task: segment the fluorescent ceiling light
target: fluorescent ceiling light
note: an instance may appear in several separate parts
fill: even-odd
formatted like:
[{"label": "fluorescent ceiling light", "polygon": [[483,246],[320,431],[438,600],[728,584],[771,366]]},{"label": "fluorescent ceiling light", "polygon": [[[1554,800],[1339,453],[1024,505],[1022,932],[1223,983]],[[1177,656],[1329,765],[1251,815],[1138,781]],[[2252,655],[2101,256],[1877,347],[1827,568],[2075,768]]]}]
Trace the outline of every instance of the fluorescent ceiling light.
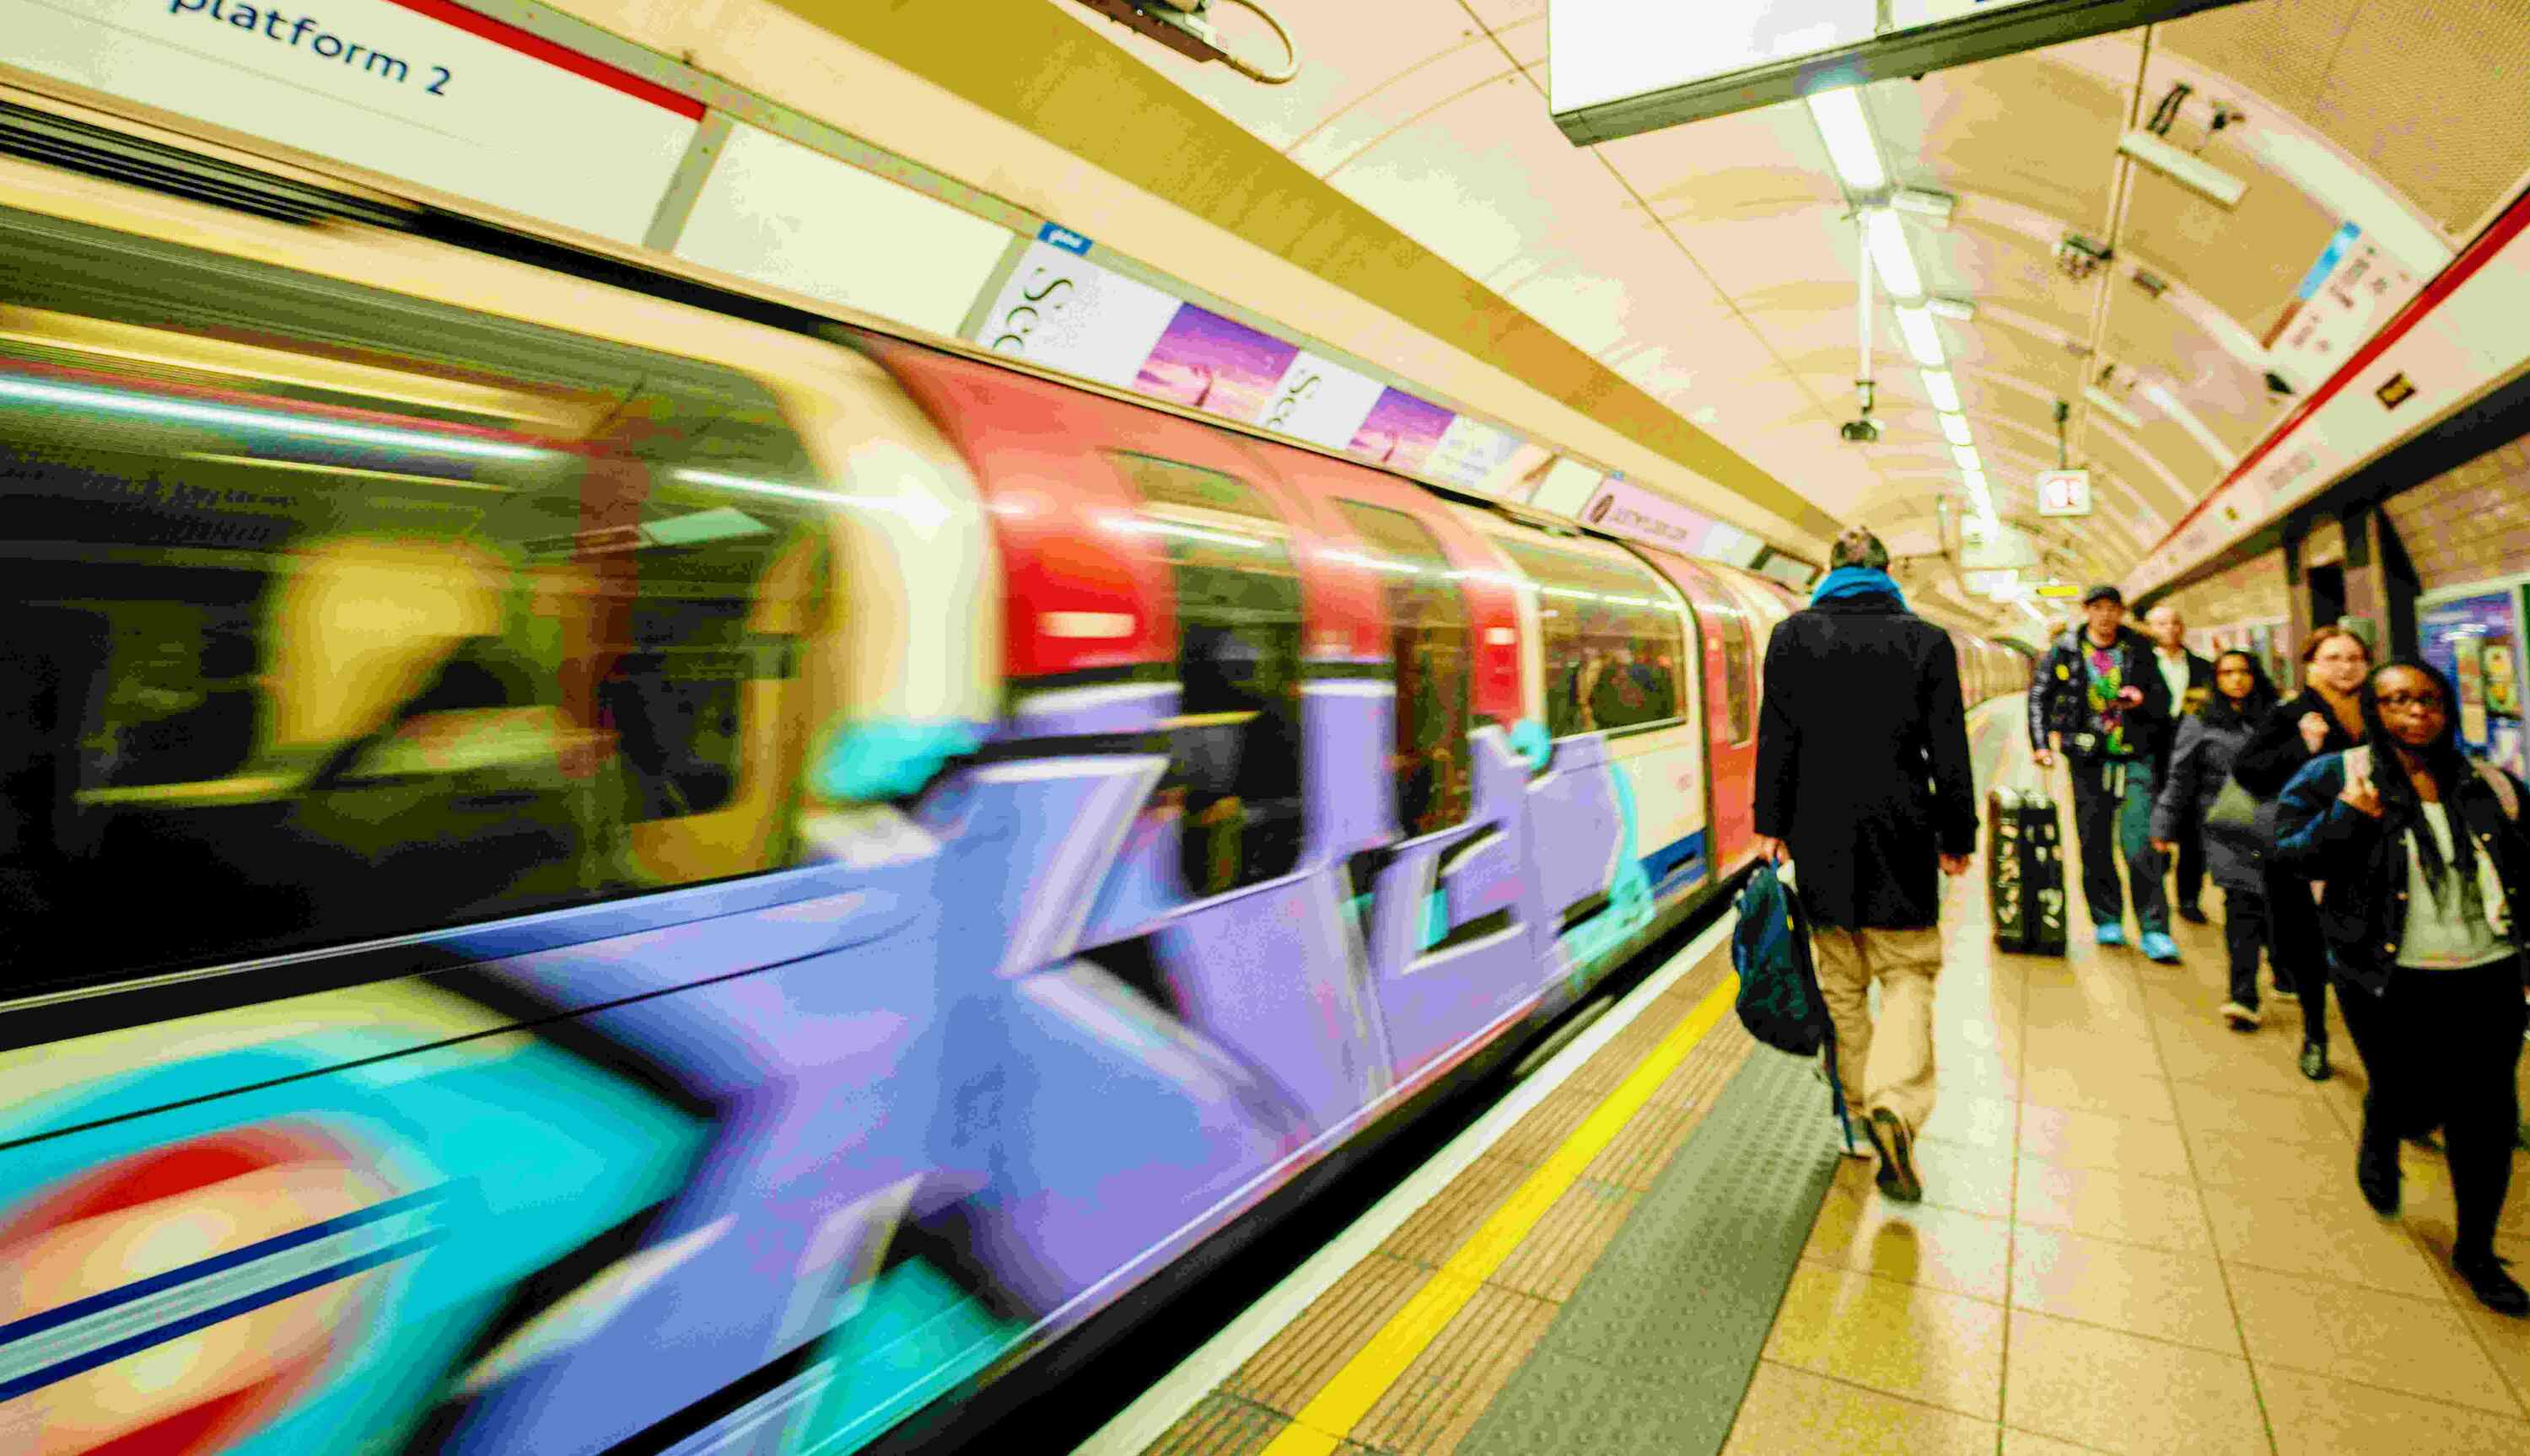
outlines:
[{"label": "fluorescent ceiling light", "polygon": [[1899,211],[1927,219],[1934,227],[1948,227],[1956,201],[1951,194],[1923,189],[1899,188],[1891,196],[1891,205]]},{"label": "fluorescent ceiling light", "polygon": [[2118,150],[2146,166],[2209,197],[2226,207],[2235,206],[2245,191],[2244,182],[2176,147],[2149,131],[2140,130],[2124,134],[2118,144]]},{"label": "fluorescent ceiling light", "polygon": [[1898,215],[1888,210],[1873,210],[1865,213],[1865,230],[1872,258],[1886,287],[1895,297],[1910,301],[1922,297],[1922,284]]},{"label": "fluorescent ceiling light", "polygon": [[1953,446],[1952,451],[1955,461],[1963,472],[1982,473],[1982,464],[1976,451],[1971,446]]},{"label": "fluorescent ceiling light", "polygon": [[1899,306],[1896,311],[1900,333],[1917,363],[1929,369],[1941,367],[1945,362],[1941,342],[1930,315],[1921,307]]},{"label": "fluorescent ceiling light", "polygon": [[1965,446],[1973,443],[1967,422],[1961,414],[1945,411],[1939,415],[1941,427],[1946,439],[1953,446]]},{"label": "fluorescent ceiling light", "polygon": [[1920,374],[1936,410],[1954,413],[1962,411],[1952,376],[1947,370],[1927,369]]},{"label": "fluorescent ceiling light", "polygon": [[2141,418],[2104,391],[2095,386],[2085,386],[2084,399],[2114,419],[2129,428],[2139,428],[2142,423]]},{"label": "fluorescent ceiling light", "polygon": [[1981,469],[1962,471],[1962,480],[1970,492],[1980,497],[1984,497],[1988,490],[1987,478]]},{"label": "fluorescent ceiling light", "polygon": [[1937,317],[1964,322],[1973,319],[1976,309],[1972,300],[1937,297],[1927,299],[1926,305],[1929,312]]},{"label": "fluorescent ceiling light", "polygon": [[1857,89],[1844,88],[1813,93],[1806,99],[1822,134],[1837,171],[1848,189],[1857,192],[1876,192],[1886,187],[1888,179],[1880,160],[1876,140],[1863,111]]}]

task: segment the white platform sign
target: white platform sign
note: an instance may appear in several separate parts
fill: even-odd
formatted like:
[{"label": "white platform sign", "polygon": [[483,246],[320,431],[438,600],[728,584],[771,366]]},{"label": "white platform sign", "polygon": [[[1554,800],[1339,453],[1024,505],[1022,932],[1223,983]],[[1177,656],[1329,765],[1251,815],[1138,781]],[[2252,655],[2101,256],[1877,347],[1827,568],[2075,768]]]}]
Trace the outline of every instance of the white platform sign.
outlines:
[{"label": "white platform sign", "polygon": [[1032,243],[970,338],[985,347],[1045,366],[1116,386],[1129,388],[1182,305],[1180,299],[1155,288],[1116,274],[1066,249],[1041,242]]},{"label": "white platform sign", "polygon": [[2068,517],[2092,514],[2093,505],[2090,477],[2087,470],[2062,469],[2038,472],[2035,478],[2037,509],[2040,515]]},{"label": "white platform sign", "polygon": [[703,114],[702,105],[443,0],[328,0],[318,12],[216,0],[0,0],[0,62],[618,241],[640,243]]}]

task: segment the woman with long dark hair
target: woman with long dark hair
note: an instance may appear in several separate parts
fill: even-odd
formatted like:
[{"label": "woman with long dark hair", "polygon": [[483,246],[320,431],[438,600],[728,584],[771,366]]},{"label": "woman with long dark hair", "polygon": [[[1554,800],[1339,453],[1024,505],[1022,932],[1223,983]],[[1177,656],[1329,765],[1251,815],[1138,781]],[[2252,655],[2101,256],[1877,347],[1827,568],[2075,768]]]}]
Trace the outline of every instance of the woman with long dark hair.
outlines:
[{"label": "woman with long dark hair", "polygon": [[2515,1080],[2525,1025],[2521,913],[2530,912],[2530,844],[2520,818],[2525,787],[2506,772],[2467,760],[2458,745],[2454,690],[2438,671],[2420,662],[2399,659],[2370,674],[2359,696],[2369,746],[2315,760],[2289,782],[2280,802],[2277,859],[2327,885],[2319,915],[2346,1021],[2370,1078],[2356,1167],[2357,1187],[2376,1211],[2392,1214],[2400,1204],[2398,1142],[2441,1125],[2458,1213],[2451,1267],[2484,1305],[2510,1316],[2530,1315],[2530,1295],[2505,1272],[2492,1243],[2507,1190],[2519,1110]]},{"label": "woman with long dark hair", "polygon": [[[2260,823],[2264,843],[2274,843],[2273,802],[2295,774],[2317,757],[2340,752],[2364,740],[2357,695],[2371,665],[2370,650],[2360,637],[2338,626],[2324,626],[2314,630],[2301,651],[2306,688],[2265,716],[2235,759],[2232,774],[2246,791],[2270,804]],[[2329,1078],[2326,952],[2307,914],[2301,913],[2313,893],[2307,881],[2282,870],[2270,857],[2265,887],[2269,912],[2271,963],[2277,1000],[2301,1002],[2303,1044],[2299,1063],[2303,1076],[2315,1081]]]},{"label": "woman with long dark hair", "polygon": [[2225,895],[2225,930],[2229,965],[2228,999],[2220,1012],[2233,1031],[2250,1032],[2259,1026],[2258,966],[2270,934],[2263,844],[2255,823],[2216,823],[2207,818],[2230,780],[2232,764],[2260,721],[2275,708],[2278,695],[2255,657],[2243,650],[2223,651],[2216,662],[2214,689],[2194,711],[2182,718],[2153,814],[2153,843],[2166,856],[2176,851],[2175,837],[2184,824],[2200,835],[2207,874]]}]

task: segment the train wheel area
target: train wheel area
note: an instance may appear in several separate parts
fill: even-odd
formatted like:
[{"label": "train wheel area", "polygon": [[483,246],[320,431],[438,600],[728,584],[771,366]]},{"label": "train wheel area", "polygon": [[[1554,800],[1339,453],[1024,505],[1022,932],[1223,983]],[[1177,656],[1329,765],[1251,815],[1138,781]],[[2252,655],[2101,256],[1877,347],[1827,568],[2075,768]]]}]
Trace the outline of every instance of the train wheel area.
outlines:
[{"label": "train wheel area", "polygon": [[[1367,1215],[1076,1449],[1073,1456],[1616,1452],[2346,1451],[2392,1424],[2420,1450],[2494,1451],[2518,1443],[2530,1340],[2444,1273],[2451,1219],[2448,1180],[2431,1149],[2406,1149],[2411,1210],[2402,1226],[2357,1211],[2317,1213],[2287,1192],[2315,1164],[2351,1164],[2364,1086],[2358,1068],[2317,1085],[2296,1074],[2290,1036],[2239,1043],[2216,1017],[2214,984],[2121,949],[2076,944],[2063,960],[1993,949],[1982,875],[1951,886],[1937,1009],[1940,1101],[1915,1149],[1923,1201],[1896,1204],[1875,1189],[1870,1159],[1845,1159],[1814,1065],[1758,1047],[1732,1016],[1727,916]],[[2013,696],[1971,716],[1978,784],[2055,782],[2032,763]],[[2184,950],[2200,962],[2220,957],[2219,932],[2181,924]],[[2502,1246],[2530,1255],[2530,1221],[2513,1210]]]}]

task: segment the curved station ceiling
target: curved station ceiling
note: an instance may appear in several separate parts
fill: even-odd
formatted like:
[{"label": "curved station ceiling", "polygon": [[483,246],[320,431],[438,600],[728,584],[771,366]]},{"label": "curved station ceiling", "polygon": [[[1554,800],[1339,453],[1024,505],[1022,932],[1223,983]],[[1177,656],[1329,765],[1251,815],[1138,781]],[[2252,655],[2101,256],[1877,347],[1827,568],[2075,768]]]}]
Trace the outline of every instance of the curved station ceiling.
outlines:
[{"label": "curved station ceiling", "polygon": [[[2037,541],[2039,578],[2115,577],[2163,539],[2344,356],[2497,216],[2530,169],[2530,5],[2516,0],[2253,0],[2153,27],[1862,87],[1856,112],[1792,101],[1581,148],[1549,116],[1547,0],[1267,0],[1305,61],[1292,83],[1271,86],[1178,56],[1076,4],[1057,5],[1234,123],[1831,516],[1871,522],[1901,556],[1955,552],[1957,523],[1980,513],[1966,466],[1980,469],[1994,515]],[[1881,259],[1874,296],[1877,443],[1847,444],[1838,426],[1857,416],[1857,271],[1867,253]],[[2367,308],[2310,327],[2299,295],[2353,248],[2369,254]],[[2093,472],[2094,513],[2072,520],[2036,514],[2034,475],[2059,465],[2061,458]],[[1230,7],[1215,7],[1225,38],[1254,44]],[[1912,283],[1926,303],[1902,319],[1891,297]],[[1955,572],[1917,570],[1925,586],[1959,593]],[[1853,153],[1858,122],[1883,175]],[[2152,166],[2119,149],[2140,132]],[[1987,616],[1993,605],[1960,595],[1953,606]]]}]

